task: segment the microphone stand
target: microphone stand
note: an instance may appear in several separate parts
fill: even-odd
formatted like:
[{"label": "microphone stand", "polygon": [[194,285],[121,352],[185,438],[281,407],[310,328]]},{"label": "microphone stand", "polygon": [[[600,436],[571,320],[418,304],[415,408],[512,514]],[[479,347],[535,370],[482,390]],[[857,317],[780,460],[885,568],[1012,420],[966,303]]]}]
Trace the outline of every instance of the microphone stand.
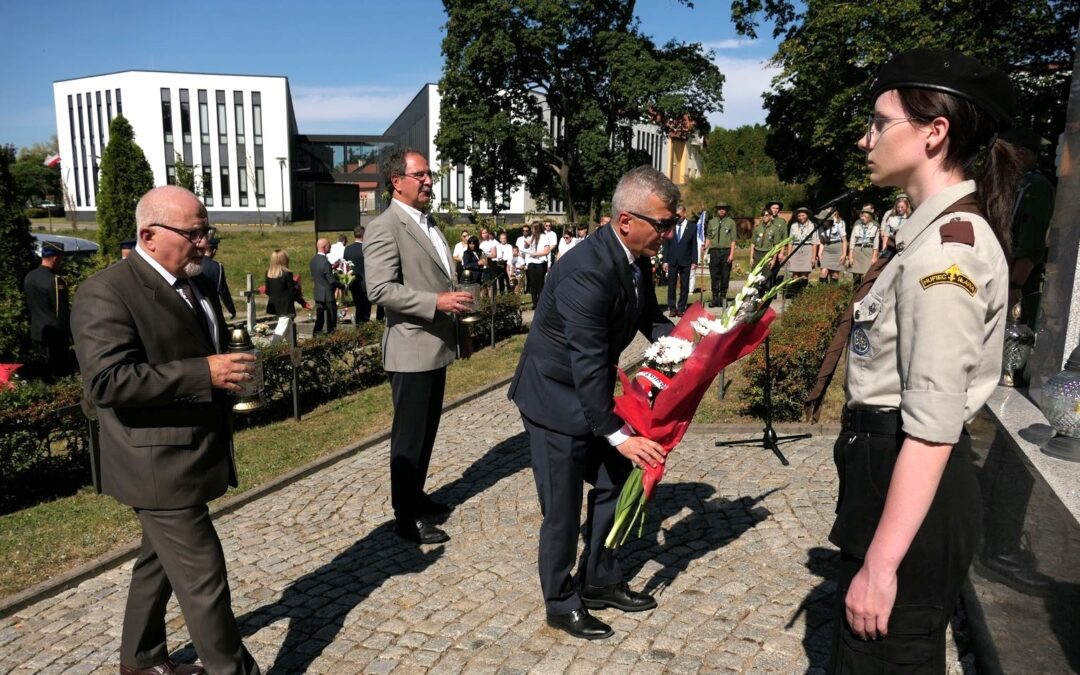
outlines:
[{"label": "microphone stand", "polygon": [[[765,374],[764,396],[765,402],[764,429],[760,441],[739,440],[715,441],[715,447],[730,447],[760,445],[762,448],[770,450],[785,467],[791,465],[779,448],[780,444],[813,437],[811,433],[804,433],[779,436],[773,426],[772,391],[772,373],[770,353],[770,339],[767,334],[764,342]],[[797,242],[791,253],[785,257],[777,254],[778,262],[771,267],[764,291],[773,286],[782,268],[801,247],[813,239],[824,221],[831,216],[835,206],[853,196],[853,191],[844,194],[828,202],[818,209],[817,217],[810,216],[809,220],[813,226],[808,236]]]}]

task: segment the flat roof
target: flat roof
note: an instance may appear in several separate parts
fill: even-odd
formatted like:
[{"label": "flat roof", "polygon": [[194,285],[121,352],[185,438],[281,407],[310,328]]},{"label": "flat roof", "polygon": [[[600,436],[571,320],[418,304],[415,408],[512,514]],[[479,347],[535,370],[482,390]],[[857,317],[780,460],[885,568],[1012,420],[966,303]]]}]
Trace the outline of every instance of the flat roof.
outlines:
[{"label": "flat roof", "polygon": [[264,75],[232,73],[218,73],[164,70],[136,69],[128,69],[126,70],[116,71],[83,76],[58,80],[54,80],[54,84],[59,83],[127,73],[152,73],[171,74],[194,75],[218,76],[235,77],[253,77],[283,79],[288,83],[288,77],[281,75]]}]

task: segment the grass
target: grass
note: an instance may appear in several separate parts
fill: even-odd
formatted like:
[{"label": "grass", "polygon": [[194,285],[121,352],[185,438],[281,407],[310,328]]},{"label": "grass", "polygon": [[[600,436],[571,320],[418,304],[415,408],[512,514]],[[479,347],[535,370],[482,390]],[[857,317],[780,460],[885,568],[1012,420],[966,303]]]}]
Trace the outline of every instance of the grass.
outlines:
[{"label": "grass", "polygon": [[[0,558],[6,563],[0,570],[0,597],[10,595],[72,569],[112,550],[137,540],[140,531],[132,510],[109,497],[95,494],[91,488],[83,488],[78,494],[38,505],[0,517]],[[234,437],[240,485],[225,496],[232,497],[358,440],[388,428],[392,419],[392,407],[388,382],[317,407],[297,423],[291,419],[238,432]],[[512,374],[524,343],[524,335],[519,335],[475,353],[470,361],[453,363],[448,370],[446,400],[450,400]]]}]

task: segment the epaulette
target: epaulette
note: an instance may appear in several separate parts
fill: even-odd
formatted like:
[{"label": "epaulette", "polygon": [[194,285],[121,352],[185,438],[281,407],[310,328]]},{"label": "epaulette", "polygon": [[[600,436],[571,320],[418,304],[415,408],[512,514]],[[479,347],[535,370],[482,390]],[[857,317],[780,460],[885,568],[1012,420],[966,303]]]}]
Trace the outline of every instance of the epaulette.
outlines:
[{"label": "epaulette", "polygon": [[968,245],[973,247],[975,242],[974,230],[972,222],[965,220],[954,219],[940,226],[939,231],[942,244],[949,243],[955,243]]}]

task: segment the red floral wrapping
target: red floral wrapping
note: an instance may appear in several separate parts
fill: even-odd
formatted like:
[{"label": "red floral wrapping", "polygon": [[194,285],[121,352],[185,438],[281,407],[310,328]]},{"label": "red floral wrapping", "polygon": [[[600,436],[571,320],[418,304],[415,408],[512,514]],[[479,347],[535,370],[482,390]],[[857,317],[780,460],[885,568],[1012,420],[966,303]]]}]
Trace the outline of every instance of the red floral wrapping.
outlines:
[{"label": "red floral wrapping", "polygon": [[[667,387],[656,394],[650,408],[649,393],[636,377],[632,383],[623,371],[619,370],[623,393],[615,399],[615,412],[639,434],[659,443],[667,454],[681,441],[703,397],[720,371],[754,350],[766,337],[770,324],[777,315],[769,308],[758,322],[742,323],[725,334],[711,334],[701,339],[679,371],[672,376]],[[673,331],[672,336],[693,341],[696,334],[691,324],[701,317],[713,318],[701,304],[697,303],[688,310]],[[644,496],[647,501],[664,474],[664,464],[652,468],[645,468],[642,477]]]}]

